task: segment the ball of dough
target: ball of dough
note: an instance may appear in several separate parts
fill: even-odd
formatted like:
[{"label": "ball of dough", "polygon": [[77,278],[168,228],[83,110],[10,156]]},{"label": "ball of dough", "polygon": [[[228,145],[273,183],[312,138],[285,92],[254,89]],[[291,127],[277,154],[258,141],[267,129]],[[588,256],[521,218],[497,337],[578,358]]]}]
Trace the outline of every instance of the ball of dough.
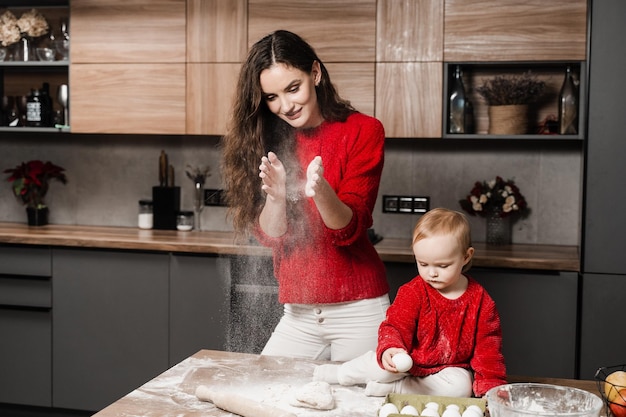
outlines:
[{"label": "ball of dough", "polygon": [[406,372],[410,370],[413,365],[413,361],[409,355],[405,353],[398,353],[392,357],[392,361],[399,372]]}]

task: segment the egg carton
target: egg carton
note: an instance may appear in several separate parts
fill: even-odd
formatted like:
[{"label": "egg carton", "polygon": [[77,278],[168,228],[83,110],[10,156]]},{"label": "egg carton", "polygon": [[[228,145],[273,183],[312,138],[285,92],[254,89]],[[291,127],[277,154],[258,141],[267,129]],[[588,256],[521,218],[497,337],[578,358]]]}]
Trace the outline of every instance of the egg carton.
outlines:
[{"label": "egg carton", "polygon": [[[443,415],[449,405],[456,404],[459,408],[458,413],[462,416],[466,409],[471,405],[477,406],[482,413],[481,417],[485,415],[486,407],[486,400],[482,398],[452,397],[428,395],[408,394],[402,394],[392,393],[387,395],[384,402],[381,407],[382,410],[388,403],[394,404],[398,411],[408,405],[413,406],[420,416],[429,417],[436,417],[434,414],[427,416],[429,410],[424,414],[427,404],[432,403],[438,404],[437,410],[432,409],[441,417],[445,417]],[[389,417],[398,417],[412,415],[410,414],[391,413],[393,414],[385,414]],[[473,417],[480,417],[475,412]]]}]

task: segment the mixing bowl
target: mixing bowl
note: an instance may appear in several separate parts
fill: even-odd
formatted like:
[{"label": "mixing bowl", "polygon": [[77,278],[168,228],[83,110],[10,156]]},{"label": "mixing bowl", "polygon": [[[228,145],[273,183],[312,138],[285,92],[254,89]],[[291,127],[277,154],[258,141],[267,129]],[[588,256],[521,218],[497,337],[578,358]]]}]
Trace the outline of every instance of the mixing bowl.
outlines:
[{"label": "mixing bowl", "polygon": [[547,384],[529,383],[515,383],[502,385],[491,389],[486,393],[487,407],[491,417],[514,417],[547,416],[590,417],[598,417],[603,406],[603,402],[600,397],[584,390]]}]

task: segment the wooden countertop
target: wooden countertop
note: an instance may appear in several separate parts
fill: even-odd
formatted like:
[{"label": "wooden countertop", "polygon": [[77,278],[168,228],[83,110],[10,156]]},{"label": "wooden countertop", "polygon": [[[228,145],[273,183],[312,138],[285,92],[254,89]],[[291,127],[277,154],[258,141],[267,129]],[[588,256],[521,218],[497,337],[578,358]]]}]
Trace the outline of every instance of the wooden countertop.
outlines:
[{"label": "wooden countertop", "polygon": [[[375,416],[379,407],[384,401],[383,397],[365,397],[364,386],[333,386],[336,407],[332,410],[322,411],[291,406],[290,400],[300,388],[312,381],[314,367],[323,362],[317,361],[208,350],[201,350],[97,413],[93,417],[131,417],[150,416],[154,417],[169,416],[187,417],[198,416],[233,416],[231,414],[215,407],[212,403],[199,401],[195,396],[195,390],[200,384],[215,390],[233,392],[255,401],[292,412],[300,417],[318,417],[322,416],[343,417]],[[535,382],[580,388],[599,396],[595,382],[569,379],[509,377],[509,382]]]},{"label": "wooden countertop", "polygon": [[[271,256],[270,249],[250,243],[237,243],[232,232],[193,231],[185,232],[170,230],[145,230],[127,227],[59,225],[49,225],[41,227],[30,227],[25,224],[0,222],[0,244],[17,244],[116,249],[196,253],[203,254]],[[476,250],[473,265],[477,267],[513,268],[539,270],[580,271],[580,259],[578,246],[539,245],[518,244],[502,246],[490,246],[477,241],[474,245]],[[409,239],[389,239],[385,238],[375,246],[384,262],[414,263]]]}]

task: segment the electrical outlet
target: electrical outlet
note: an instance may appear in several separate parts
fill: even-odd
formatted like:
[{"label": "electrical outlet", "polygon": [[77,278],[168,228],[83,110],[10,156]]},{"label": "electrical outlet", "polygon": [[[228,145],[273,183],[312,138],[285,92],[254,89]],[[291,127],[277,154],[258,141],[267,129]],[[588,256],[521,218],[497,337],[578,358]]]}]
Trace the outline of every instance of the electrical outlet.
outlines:
[{"label": "electrical outlet", "polygon": [[429,210],[430,202],[430,198],[425,196],[397,196],[383,195],[383,205],[382,209],[384,213],[395,213],[418,214],[423,214]]},{"label": "electrical outlet", "polygon": [[222,196],[223,190],[217,189],[204,189],[204,200],[205,206],[224,206],[226,205],[224,201]]}]

